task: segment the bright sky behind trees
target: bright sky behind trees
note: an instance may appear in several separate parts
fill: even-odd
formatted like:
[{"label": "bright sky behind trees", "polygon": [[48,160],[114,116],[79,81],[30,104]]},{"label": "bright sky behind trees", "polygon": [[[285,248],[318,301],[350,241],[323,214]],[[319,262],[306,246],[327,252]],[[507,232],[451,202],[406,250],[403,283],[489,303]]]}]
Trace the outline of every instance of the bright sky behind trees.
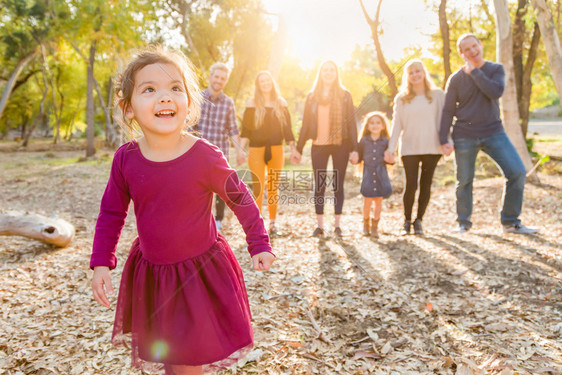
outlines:
[{"label": "bright sky behind trees", "polygon": [[[334,59],[338,64],[348,59],[355,45],[372,45],[370,30],[365,20],[358,0],[262,0],[267,11],[285,14],[288,27],[288,54],[298,57],[304,66],[311,66],[316,61],[326,58]],[[384,34],[380,37],[385,57],[392,60],[400,60],[403,56],[403,49],[409,46],[426,46],[430,35],[438,30],[438,21],[437,14],[427,9],[423,0],[384,0],[381,9],[381,17]],[[363,0],[371,18],[375,15],[377,0]],[[468,9],[472,0],[460,1],[449,1],[457,6],[461,4]]]}]

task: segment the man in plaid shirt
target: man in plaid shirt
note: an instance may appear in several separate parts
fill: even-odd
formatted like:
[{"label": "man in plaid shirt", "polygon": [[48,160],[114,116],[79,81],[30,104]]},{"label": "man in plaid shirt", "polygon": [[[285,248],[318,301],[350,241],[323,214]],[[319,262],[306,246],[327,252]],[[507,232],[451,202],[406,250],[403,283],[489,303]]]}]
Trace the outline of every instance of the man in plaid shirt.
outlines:
[{"label": "man in plaid shirt", "polygon": [[[224,93],[223,89],[228,81],[230,70],[224,63],[215,63],[210,67],[209,86],[201,92],[204,99],[201,108],[201,116],[198,124],[197,129],[201,136],[221,149],[228,161],[229,157],[230,137],[237,151],[237,160],[238,166],[244,162],[244,152],[241,147],[239,132],[236,120],[236,114],[233,100]],[[215,195],[215,217],[217,230],[222,230],[222,219],[224,218],[225,202],[217,195]]]}]

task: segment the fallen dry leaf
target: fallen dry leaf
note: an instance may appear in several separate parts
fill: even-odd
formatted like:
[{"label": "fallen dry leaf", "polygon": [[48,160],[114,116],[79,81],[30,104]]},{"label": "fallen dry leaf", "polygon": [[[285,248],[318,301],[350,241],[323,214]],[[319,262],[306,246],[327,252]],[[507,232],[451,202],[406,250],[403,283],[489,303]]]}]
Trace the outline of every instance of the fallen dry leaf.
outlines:
[{"label": "fallen dry leaf", "polygon": [[[402,214],[403,170],[397,166],[392,182],[395,193],[384,200],[380,227],[383,233],[378,241],[361,235],[362,199],[357,178],[346,177],[346,198],[342,220],[343,238],[337,241],[331,234],[332,207],[326,206],[326,239],[310,238],[315,225],[313,205],[280,204],[277,225],[282,235],[271,240],[278,256],[271,272],[253,272],[240,226],[231,212],[227,213],[223,231],[243,269],[254,320],[255,348],[238,366],[218,374],[300,375],[305,374],[339,375],[382,374],[460,374],[518,375],[562,373],[562,308],[562,250],[560,245],[562,208],[562,174],[539,174],[542,184],[526,184],[523,223],[542,227],[540,236],[502,235],[499,221],[500,203],[504,180],[491,166],[486,177],[479,171],[474,186],[474,225],[465,236],[450,233],[455,224],[454,185],[440,183],[444,177],[455,176],[451,158],[437,167],[431,201],[424,219],[425,236],[398,236]],[[93,300],[90,290],[91,272],[88,265],[99,202],[108,176],[111,157],[100,157],[84,163],[73,162],[83,151],[57,151],[52,164],[45,164],[45,153],[26,152],[0,154],[0,209],[31,211],[48,216],[55,213],[77,227],[76,240],[66,249],[57,249],[23,238],[0,236],[0,374],[50,375],[69,374],[100,375],[141,375],[131,367],[129,349],[113,347],[110,342],[114,310],[101,308]],[[118,268],[112,272],[114,286],[119,284],[120,275],[130,244],[136,236],[134,213],[126,221],[118,249]]]}]

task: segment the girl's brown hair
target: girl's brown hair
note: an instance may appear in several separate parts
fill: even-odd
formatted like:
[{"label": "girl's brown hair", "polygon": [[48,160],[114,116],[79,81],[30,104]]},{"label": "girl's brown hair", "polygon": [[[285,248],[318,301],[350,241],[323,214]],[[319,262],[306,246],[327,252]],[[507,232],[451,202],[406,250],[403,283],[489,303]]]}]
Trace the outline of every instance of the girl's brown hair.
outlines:
[{"label": "girl's brown hair", "polygon": [[388,129],[389,125],[389,120],[384,112],[377,111],[373,111],[366,114],[363,119],[362,124],[362,130],[360,134],[359,141],[362,138],[370,135],[370,132],[368,128],[368,124],[371,118],[376,117],[380,119],[383,124],[383,128],[381,132],[382,137],[390,138]]},{"label": "girl's brown hair", "polygon": [[184,87],[187,93],[188,101],[189,116],[186,120],[186,126],[190,126],[198,122],[200,116],[200,112],[202,97],[198,85],[198,81],[194,66],[184,54],[180,51],[174,50],[167,50],[159,46],[151,46],[137,52],[127,65],[124,71],[118,75],[115,84],[115,109],[122,112],[120,118],[118,117],[120,124],[131,137],[140,132],[138,124],[134,119],[130,120],[126,118],[126,112],[130,106],[135,83],[135,77],[136,73],[147,65],[156,64],[170,64],[176,67],[181,74]]},{"label": "girl's brown hair", "polygon": [[429,73],[426,68],[422,61],[418,59],[413,59],[408,62],[405,67],[402,78],[402,82],[400,90],[400,98],[404,104],[411,102],[416,95],[413,89],[413,85],[409,82],[408,78],[410,70],[415,67],[421,68],[424,72],[424,92],[427,99],[430,104],[433,100],[432,92],[436,87],[434,83],[431,79]]},{"label": "girl's brown hair", "polygon": [[284,101],[281,97],[279,91],[276,81],[269,71],[261,71],[256,75],[255,84],[254,101],[255,109],[254,128],[260,128],[263,124],[263,119],[264,119],[266,110],[265,105],[265,97],[259,86],[259,80],[260,76],[265,75],[271,79],[272,87],[271,97],[273,104],[273,113],[284,127],[286,119],[283,110],[285,106]]}]

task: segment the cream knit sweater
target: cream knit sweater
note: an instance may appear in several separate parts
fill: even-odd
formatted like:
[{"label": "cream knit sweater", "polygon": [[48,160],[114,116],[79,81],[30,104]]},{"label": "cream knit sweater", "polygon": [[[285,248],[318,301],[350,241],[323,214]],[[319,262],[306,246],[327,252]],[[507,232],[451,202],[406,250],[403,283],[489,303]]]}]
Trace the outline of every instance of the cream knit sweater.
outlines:
[{"label": "cream knit sweater", "polygon": [[404,94],[398,94],[395,99],[392,124],[392,129],[388,147],[388,152],[395,153],[400,139],[400,156],[409,155],[434,154],[442,154],[439,138],[440,123],[445,95],[441,89],[438,88],[431,91],[433,99],[430,104],[424,94],[414,97],[410,103],[403,103],[401,98]]}]

